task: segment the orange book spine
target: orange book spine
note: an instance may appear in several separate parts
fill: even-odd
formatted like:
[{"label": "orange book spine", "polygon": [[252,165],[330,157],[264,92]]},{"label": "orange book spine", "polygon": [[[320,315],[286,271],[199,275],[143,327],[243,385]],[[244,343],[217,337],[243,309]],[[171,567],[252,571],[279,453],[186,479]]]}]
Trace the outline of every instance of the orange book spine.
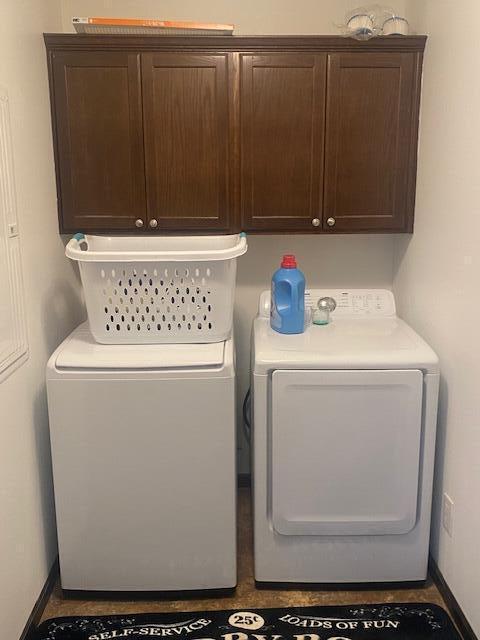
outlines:
[{"label": "orange book spine", "polygon": [[185,21],[168,21],[149,19],[119,18],[91,17],[88,20],[88,24],[97,25],[147,27],[168,28],[191,29],[203,29],[227,31],[235,29],[233,24],[208,23]]}]

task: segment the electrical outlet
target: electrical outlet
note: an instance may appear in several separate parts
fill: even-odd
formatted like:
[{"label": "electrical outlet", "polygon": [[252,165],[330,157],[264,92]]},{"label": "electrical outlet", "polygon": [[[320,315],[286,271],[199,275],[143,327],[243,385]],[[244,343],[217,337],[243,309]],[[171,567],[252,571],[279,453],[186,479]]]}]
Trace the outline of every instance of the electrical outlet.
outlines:
[{"label": "electrical outlet", "polygon": [[444,528],[450,537],[453,537],[453,528],[454,506],[454,502],[447,493],[443,493],[443,504],[442,523]]},{"label": "electrical outlet", "polygon": [[13,222],[8,224],[8,229],[9,237],[12,238],[18,235],[18,228],[16,223]]}]

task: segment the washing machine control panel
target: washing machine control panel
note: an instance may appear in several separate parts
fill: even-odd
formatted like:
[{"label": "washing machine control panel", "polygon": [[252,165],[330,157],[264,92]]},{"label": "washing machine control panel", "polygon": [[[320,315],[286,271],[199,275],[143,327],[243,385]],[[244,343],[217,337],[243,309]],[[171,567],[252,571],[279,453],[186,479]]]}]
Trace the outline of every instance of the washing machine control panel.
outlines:
[{"label": "washing machine control panel", "polygon": [[[391,291],[383,289],[307,289],[305,293],[305,307],[315,309],[320,298],[326,297],[330,297],[334,299],[336,303],[336,308],[332,313],[332,317],[391,317],[396,315],[396,310],[394,297]],[[270,312],[270,291],[265,291],[261,294],[259,306],[259,315],[268,317]]]},{"label": "washing machine control panel", "polygon": [[330,297],[334,299],[336,303],[336,309],[332,314],[339,316],[365,316],[369,317],[376,316],[394,316],[396,311],[394,298],[391,291],[378,289],[354,289],[350,290],[342,289],[334,290],[310,289],[305,292],[305,302],[307,307],[316,308],[318,300],[323,297]]}]

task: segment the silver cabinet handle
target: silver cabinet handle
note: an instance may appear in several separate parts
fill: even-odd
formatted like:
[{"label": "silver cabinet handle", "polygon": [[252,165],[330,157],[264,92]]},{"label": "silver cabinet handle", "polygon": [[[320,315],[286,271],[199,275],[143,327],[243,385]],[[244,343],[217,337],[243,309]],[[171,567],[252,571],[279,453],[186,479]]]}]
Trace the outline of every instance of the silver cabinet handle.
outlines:
[{"label": "silver cabinet handle", "polygon": [[320,220],[319,218],[316,218],[312,219],[312,224],[314,227],[318,227],[320,224]]},{"label": "silver cabinet handle", "polygon": [[158,221],[155,219],[151,219],[149,222],[149,226],[151,229],[155,229],[158,225]]},{"label": "silver cabinet handle", "polygon": [[137,219],[135,222],[135,226],[138,228],[142,228],[144,224],[143,220],[141,219]]},{"label": "silver cabinet handle", "polygon": [[336,222],[335,218],[331,217],[327,218],[327,222],[326,220],[328,226],[332,227],[334,226]]}]

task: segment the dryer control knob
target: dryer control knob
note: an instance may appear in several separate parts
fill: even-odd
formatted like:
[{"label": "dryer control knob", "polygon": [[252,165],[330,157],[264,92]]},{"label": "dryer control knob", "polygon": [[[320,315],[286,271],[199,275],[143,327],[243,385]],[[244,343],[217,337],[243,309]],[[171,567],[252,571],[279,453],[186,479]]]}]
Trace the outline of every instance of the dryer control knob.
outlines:
[{"label": "dryer control knob", "polygon": [[323,297],[318,300],[318,301],[317,305],[319,309],[326,310],[329,312],[333,312],[336,308],[336,302],[334,298],[330,297]]},{"label": "dryer control knob", "polygon": [[323,297],[318,300],[317,305],[318,309],[314,311],[313,318],[313,323],[319,325],[327,325],[330,321],[330,313],[334,311],[336,307],[336,301],[331,297]]}]

